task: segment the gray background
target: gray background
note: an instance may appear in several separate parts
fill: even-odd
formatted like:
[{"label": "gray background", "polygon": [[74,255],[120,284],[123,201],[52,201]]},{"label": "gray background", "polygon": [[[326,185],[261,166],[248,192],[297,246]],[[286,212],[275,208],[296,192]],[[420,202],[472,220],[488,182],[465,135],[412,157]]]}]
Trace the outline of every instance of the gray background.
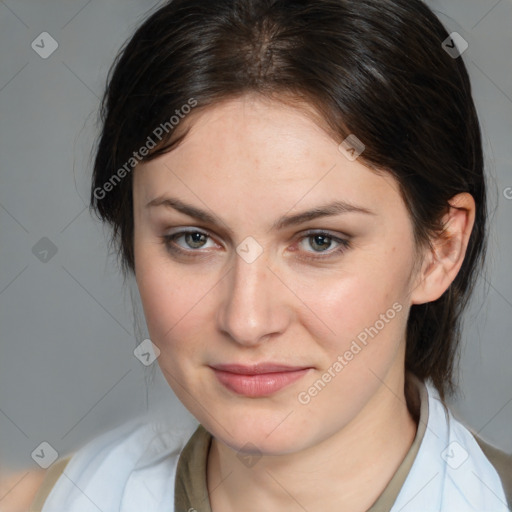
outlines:
[{"label": "gray background", "polygon": [[[87,208],[92,148],[97,133],[96,114],[107,72],[117,50],[157,2],[153,0],[54,0],[50,1],[0,0],[0,336],[0,462],[14,468],[36,467],[30,453],[45,440],[63,457],[100,433],[148,411],[167,410],[180,425],[195,421],[177,400],[157,369],[154,383],[145,382],[150,371],[133,356],[134,347],[146,337],[143,319],[135,330],[130,294],[134,292],[133,282],[125,286],[112,256],[107,254],[106,230],[90,216]],[[450,0],[428,2],[449,31],[458,31],[470,44],[463,56],[471,76],[484,136],[491,209],[491,229],[487,275],[477,290],[465,322],[460,396],[451,403],[455,414],[486,439],[512,453],[512,276],[510,258],[512,247],[512,169],[512,0]],[[59,43],[56,51],[44,60],[30,45],[43,32],[47,32]]]}]

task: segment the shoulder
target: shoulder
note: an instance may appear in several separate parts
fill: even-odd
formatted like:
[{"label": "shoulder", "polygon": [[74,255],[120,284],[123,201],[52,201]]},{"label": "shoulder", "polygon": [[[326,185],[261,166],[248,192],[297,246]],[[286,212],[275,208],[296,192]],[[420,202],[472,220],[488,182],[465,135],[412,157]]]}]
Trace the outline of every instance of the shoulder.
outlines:
[{"label": "shoulder", "polygon": [[29,512],[53,512],[64,510],[71,512],[85,512],[91,510],[124,510],[123,503],[128,503],[126,510],[132,510],[134,496],[142,495],[141,488],[149,496],[163,492],[163,481],[168,482],[176,466],[179,454],[196,427],[173,428],[169,422],[163,422],[157,419],[144,416],[131,420],[96,437],[65,460],[57,461],[50,469],[60,462],[60,466],[55,469],[53,477],[49,473],[45,476],[43,498],[44,508],[41,502]]},{"label": "shoulder", "polygon": [[40,469],[27,469],[25,470],[12,472],[9,474],[4,474],[0,476],[0,508],[1,512],[27,512],[39,489],[46,476],[48,470]]},{"label": "shoulder", "polygon": [[44,470],[40,483],[37,487],[36,492],[32,493],[29,504],[24,510],[28,510],[28,512],[39,512],[42,508],[46,499],[51,491],[53,487],[60,477],[73,455],[74,454],[70,454],[65,457],[60,458],[51,465],[48,469]]},{"label": "shoulder", "polygon": [[419,455],[422,459],[420,466],[436,468],[443,475],[440,493],[447,510],[466,510],[465,506],[471,503],[472,510],[510,510],[510,478],[512,474],[512,460],[510,455],[480,439],[462,419],[458,419],[457,415],[439,396],[435,389],[428,387],[428,426]]},{"label": "shoulder", "polygon": [[470,432],[478,444],[481,450],[497,472],[501,480],[509,505],[512,505],[512,455],[500,449],[485,441],[472,431]]}]

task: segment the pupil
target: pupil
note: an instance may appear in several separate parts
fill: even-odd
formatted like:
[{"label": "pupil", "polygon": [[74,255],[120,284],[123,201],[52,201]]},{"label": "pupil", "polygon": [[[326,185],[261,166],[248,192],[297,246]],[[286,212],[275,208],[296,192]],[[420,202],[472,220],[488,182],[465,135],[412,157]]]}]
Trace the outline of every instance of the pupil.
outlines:
[{"label": "pupil", "polygon": [[[316,235],[313,237],[315,245],[319,246],[320,245],[324,244],[323,249],[328,248],[326,247],[330,244],[325,240],[329,240],[329,237],[328,237],[321,235]],[[317,245],[317,240],[321,240],[320,241]],[[323,248],[321,247],[320,247],[321,249]]]},{"label": "pupil", "polygon": [[192,239],[192,243],[188,245],[190,245],[194,246],[194,244],[201,244],[201,237],[205,236],[203,234],[198,232],[193,232],[195,233],[188,233],[189,240],[190,239]]}]

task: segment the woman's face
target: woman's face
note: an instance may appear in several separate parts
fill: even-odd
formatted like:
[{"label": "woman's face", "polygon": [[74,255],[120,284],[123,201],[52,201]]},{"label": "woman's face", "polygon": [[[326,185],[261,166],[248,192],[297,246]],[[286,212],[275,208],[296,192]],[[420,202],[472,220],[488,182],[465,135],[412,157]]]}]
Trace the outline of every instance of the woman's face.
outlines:
[{"label": "woman's face", "polygon": [[[355,420],[378,410],[376,397],[390,399],[394,389],[403,391],[403,366],[406,320],[412,300],[414,253],[412,225],[395,181],[390,175],[380,176],[338,149],[338,145],[307,115],[282,104],[248,96],[218,104],[196,116],[189,134],[175,150],[137,167],[134,177],[135,273],[152,342],[161,350],[158,362],[165,378],[180,400],[215,437],[237,450],[250,441],[263,453],[287,453],[319,443]],[[212,369],[220,365],[256,365],[264,363],[303,369],[268,375],[239,375]]]}]

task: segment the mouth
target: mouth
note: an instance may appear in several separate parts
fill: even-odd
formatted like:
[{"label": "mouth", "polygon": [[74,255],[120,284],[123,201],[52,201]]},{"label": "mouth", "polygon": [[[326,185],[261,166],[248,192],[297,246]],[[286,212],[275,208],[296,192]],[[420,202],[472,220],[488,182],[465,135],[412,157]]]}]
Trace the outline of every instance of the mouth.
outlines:
[{"label": "mouth", "polygon": [[291,366],[273,363],[261,363],[254,365],[223,364],[221,365],[210,366],[220,383],[229,390],[239,395],[250,397],[262,397],[269,396],[286,387],[306,375],[313,368],[301,366]]}]

